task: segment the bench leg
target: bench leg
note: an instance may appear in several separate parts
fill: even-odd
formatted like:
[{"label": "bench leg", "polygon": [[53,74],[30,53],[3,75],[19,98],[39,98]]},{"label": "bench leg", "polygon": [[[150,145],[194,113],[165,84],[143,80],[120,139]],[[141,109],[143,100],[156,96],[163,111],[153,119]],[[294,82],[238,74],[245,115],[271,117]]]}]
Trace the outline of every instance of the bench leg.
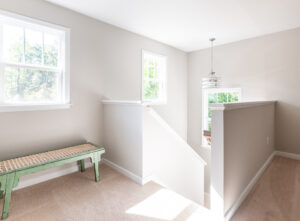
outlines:
[{"label": "bench leg", "polygon": [[86,171],[85,170],[85,164],[84,160],[80,160],[81,173],[82,172]]},{"label": "bench leg", "polygon": [[98,182],[99,182],[99,163],[100,159],[98,158],[100,158],[98,153],[96,153],[93,155],[92,162],[94,165],[95,181]]},{"label": "bench leg", "polygon": [[5,186],[6,180],[6,176],[0,176],[0,198],[1,200],[4,196]]},{"label": "bench leg", "polygon": [[6,219],[8,216],[9,209],[10,205],[12,191],[14,183],[14,180],[15,174],[9,174],[8,176],[7,174],[7,179],[5,187],[5,193],[3,209],[2,214],[2,219]]},{"label": "bench leg", "polygon": [[95,181],[98,182],[99,182],[99,161],[96,161],[94,164],[95,177]]}]

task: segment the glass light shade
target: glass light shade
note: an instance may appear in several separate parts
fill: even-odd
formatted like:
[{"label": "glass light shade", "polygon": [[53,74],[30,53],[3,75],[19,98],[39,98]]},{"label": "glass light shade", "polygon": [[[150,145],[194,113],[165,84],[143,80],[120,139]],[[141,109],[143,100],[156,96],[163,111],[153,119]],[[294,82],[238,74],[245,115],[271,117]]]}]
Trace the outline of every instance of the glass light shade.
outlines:
[{"label": "glass light shade", "polygon": [[214,74],[210,74],[209,76],[202,78],[202,88],[217,88],[221,87],[221,77],[218,76]]}]

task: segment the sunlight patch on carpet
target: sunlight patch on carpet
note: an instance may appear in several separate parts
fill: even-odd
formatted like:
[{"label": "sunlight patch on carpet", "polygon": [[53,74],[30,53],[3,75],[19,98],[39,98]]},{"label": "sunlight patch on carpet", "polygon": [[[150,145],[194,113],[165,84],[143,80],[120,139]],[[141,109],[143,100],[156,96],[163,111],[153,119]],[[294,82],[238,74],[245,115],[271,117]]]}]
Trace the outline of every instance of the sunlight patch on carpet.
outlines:
[{"label": "sunlight patch on carpet", "polygon": [[152,195],[141,202],[132,207],[125,212],[128,214],[140,215],[142,216],[160,219],[165,220],[172,220],[176,218],[190,203],[191,205],[191,201],[188,200],[172,191],[166,189],[162,189]]}]

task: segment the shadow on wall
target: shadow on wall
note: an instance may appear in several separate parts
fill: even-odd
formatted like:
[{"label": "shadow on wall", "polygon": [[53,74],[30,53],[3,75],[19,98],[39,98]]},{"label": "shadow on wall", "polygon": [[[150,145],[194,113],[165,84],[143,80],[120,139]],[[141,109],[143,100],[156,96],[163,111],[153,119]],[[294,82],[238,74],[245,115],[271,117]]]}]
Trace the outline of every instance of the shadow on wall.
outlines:
[{"label": "shadow on wall", "polygon": [[103,107],[101,101],[102,95],[95,90],[91,85],[87,85],[93,89],[87,90],[83,88],[75,92],[71,90],[71,107],[67,109],[57,110],[14,112],[0,113],[0,160],[4,160],[26,155],[38,153],[65,147],[81,144],[87,141],[102,145]]},{"label": "shadow on wall", "polygon": [[35,154],[48,151],[62,148],[81,144],[87,142],[83,137],[77,136],[71,136],[67,137],[63,136],[65,137],[58,137],[54,140],[36,139],[36,141],[28,142],[21,145],[16,145],[12,144],[9,146],[4,148],[1,144],[0,148],[1,150],[0,161],[5,160],[11,159],[12,158]]},{"label": "shadow on wall", "polygon": [[276,120],[275,119],[276,125],[276,129],[275,134],[276,132],[275,141],[276,149],[282,151],[289,152],[297,154],[300,154],[300,106],[294,105],[293,104],[279,101],[276,105],[276,112],[275,116]]}]

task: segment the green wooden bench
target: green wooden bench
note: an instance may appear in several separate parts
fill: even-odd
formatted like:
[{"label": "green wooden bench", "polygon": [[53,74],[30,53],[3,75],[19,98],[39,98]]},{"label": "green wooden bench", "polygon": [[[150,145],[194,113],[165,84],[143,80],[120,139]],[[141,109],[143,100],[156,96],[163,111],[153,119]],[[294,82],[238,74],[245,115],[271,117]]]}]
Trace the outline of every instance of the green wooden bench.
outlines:
[{"label": "green wooden bench", "polygon": [[99,147],[91,143],[89,143],[80,145],[47,152],[17,158],[0,162],[0,199],[4,197],[4,201],[2,215],[2,219],[7,219],[10,205],[12,191],[14,187],[17,187],[20,177],[29,174],[58,166],[77,161],[81,162],[80,163],[81,172],[85,171],[84,159],[90,158],[92,163],[94,164],[95,180],[97,183],[99,180],[99,163],[101,159],[101,155],[106,152],[103,147]]}]

